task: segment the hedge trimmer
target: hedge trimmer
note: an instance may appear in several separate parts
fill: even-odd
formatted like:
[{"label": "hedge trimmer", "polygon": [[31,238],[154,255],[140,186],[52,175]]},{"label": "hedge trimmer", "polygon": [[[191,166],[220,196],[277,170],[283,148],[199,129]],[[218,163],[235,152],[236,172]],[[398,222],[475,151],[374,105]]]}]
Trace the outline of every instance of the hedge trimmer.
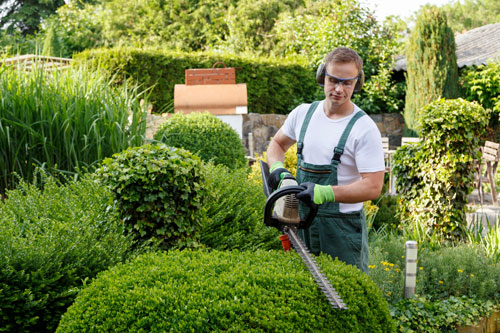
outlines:
[{"label": "hedge trimmer", "polygon": [[283,179],[279,189],[271,193],[267,180],[269,176],[269,168],[266,163],[260,160],[263,184],[263,189],[267,199],[265,206],[264,223],[269,226],[274,227],[284,233],[280,238],[285,251],[290,251],[290,243],[299,255],[304,263],[315,279],[320,289],[326,297],[333,308],[343,309],[347,309],[346,305],[327,279],[323,274],[316,261],[310,253],[306,246],[297,234],[297,229],[307,229],[311,224],[318,210],[318,206],[313,204],[309,208],[307,215],[303,221],[300,217],[298,209],[298,200],[295,195],[304,189],[298,185],[295,179]]}]

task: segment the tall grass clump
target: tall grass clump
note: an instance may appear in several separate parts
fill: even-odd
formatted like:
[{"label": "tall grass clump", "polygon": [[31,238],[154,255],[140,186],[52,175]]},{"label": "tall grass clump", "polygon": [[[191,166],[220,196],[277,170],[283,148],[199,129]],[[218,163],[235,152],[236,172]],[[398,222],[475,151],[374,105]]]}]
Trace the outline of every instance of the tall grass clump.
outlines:
[{"label": "tall grass clump", "polygon": [[90,72],[82,68],[48,72],[38,65],[31,72],[22,66],[14,67],[4,67],[0,71],[0,158],[0,192],[14,188],[17,182],[16,173],[22,178],[30,182],[33,177],[35,166],[41,167],[50,173],[56,170],[65,173],[72,173],[79,168],[91,168],[104,158],[131,146],[142,144],[145,130],[145,118],[140,106],[138,89],[125,87],[116,88],[106,79],[97,72]]}]

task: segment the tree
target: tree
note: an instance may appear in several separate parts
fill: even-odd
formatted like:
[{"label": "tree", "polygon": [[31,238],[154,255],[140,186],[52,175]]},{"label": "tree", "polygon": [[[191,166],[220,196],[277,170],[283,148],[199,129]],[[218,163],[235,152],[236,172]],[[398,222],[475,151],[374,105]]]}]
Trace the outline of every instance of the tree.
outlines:
[{"label": "tree", "polygon": [[455,98],[459,96],[458,69],[455,51],[456,47],[453,33],[447,23],[446,15],[436,7],[429,7],[423,10],[417,18],[415,26],[411,34],[407,54],[407,86],[404,115],[406,126],[405,135],[414,135],[418,133],[418,124],[423,107],[433,101],[442,97],[449,98]]},{"label": "tree", "polygon": [[64,0],[41,0],[37,1],[33,0],[14,0],[10,1],[7,1],[4,5],[0,7],[5,14],[0,18],[0,27],[5,28],[11,33],[16,30],[24,35],[33,34],[37,31],[43,19],[55,13],[57,8],[64,5]]},{"label": "tree", "polygon": [[488,24],[500,22],[500,8],[498,0],[467,0],[461,1],[457,0],[441,7],[448,19],[448,23],[453,31],[459,32],[459,33]]},{"label": "tree", "polygon": [[42,55],[47,56],[52,56],[61,57],[62,55],[62,46],[61,44],[55,28],[54,29],[54,25],[50,25],[46,34],[45,37],[42,50]]}]

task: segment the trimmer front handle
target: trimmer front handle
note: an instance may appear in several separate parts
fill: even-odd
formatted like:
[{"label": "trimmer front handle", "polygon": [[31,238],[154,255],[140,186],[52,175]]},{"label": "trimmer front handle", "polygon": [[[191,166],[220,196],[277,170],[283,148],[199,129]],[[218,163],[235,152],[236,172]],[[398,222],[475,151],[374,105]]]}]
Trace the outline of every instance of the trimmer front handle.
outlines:
[{"label": "trimmer front handle", "polygon": [[264,219],[264,223],[269,226],[275,227],[281,231],[285,226],[298,228],[299,229],[307,229],[312,223],[317,213],[318,205],[312,204],[308,207],[310,208],[308,213],[304,220],[302,220],[298,223],[288,223],[281,221],[273,214],[273,210],[275,202],[280,198],[286,195],[295,194],[299,193],[303,191],[303,187],[299,186],[287,186],[279,189],[270,194],[267,199],[265,206]]}]

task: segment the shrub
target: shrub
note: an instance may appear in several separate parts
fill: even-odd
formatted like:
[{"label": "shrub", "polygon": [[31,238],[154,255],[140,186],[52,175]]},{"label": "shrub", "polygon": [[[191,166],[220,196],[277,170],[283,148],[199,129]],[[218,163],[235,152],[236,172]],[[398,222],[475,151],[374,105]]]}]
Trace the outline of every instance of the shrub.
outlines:
[{"label": "shrub", "polygon": [[455,98],[459,97],[458,84],[458,71],[455,50],[456,49],[454,35],[448,25],[445,14],[435,6],[423,10],[417,18],[415,26],[410,36],[407,54],[407,88],[404,115],[408,135],[418,130],[418,126],[423,107],[431,102],[440,98]]},{"label": "shrub", "polygon": [[159,241],[164,248],[189,246],[196,245],[196,231],[203,209],[204,190],[200,159],[187,151],[162,145],[146,145],[139,147],[129,148],[124,151],[104,160],[100,169],[96,173],[101,182],[109,186],[115,197],[116,204],[127,231],[133,233],[141,240],[148,240]]},{"label": "shrub", "polygon": [[110,78],[114,78],[116,83],[120,84],[128,80],[135,85],[151,89],[149,97],[155,108],[155,112],[159,112],[173,100],[174,84],[183,84],[185,79],[185,69],[194,68],[211,68],[215,62],[223,61],[228,67],[239,68],[236,74],[236,82],[247,84],[249,112],[265,114],[269,113],[286,114],[301,102],[311,102],[311,98],[316,95],[320,88],[314,80],[315,71],[308,67],[305,60],[295,59],[276,59],[256,56],[246,57],[239,54],[204,52],[179,52],[149,49],[125,48],[116,48],[112,49],[103,49],[87,50],[74,56],[78,63],[84,63],[93,68],[102,68]]},{"label": "shrub", "polygon": [[483,65],[476,67],[469,68],[461,73],[461,81],[464,92],[464,98],[470,101],[478,101],[484,108],[493,110],[491,118],[490,119],[488,136],[490,140],[498,142],[500,139],[499,123],[500,111],[500,62],[492,62],[487,65]]},{"label": "shrub", "polygon": [[75,173],[78,168],[86,167],[91,168],[105,158],[132,145],[142,144],[145,128],[145,117],[139,105],[137,90],[117,89],[111,87],[108,81],[95,72],[89,72],[84,68],[76,70],[45,72],[39,67],[32,71],[26,71],[23,67],[11,68],[3,66],[0,77],[0,94],[2,101],[0,109],[0,193],[6,188],[10,189],[15,188],[17,179],[14,173],[31,183],[36,166],[41,166],[49,172],[60,171],[67,173]]},{"label": "shrub", "polygon": [[376,201],[376,205],[378,206],[378,210],[374,218],[373,227],[377,230],[385,226],[390,229],[399,229],[400,221],[397,215],[397,197],[385,194]]},{"label": "shrub", "polygon": [[[284,165],[286,169],[290,171],[290,172],[294,177],[296,176],[297,162],[297,144],[293,144],[285,153],[285,158]],[[257,157],[257,161],[251,165],[251,169],[248,178],[253,182],[262,186],[262,177],[260,164],[259,160],[267,161],[267,152],[264,152],[262,155]]]},{"label": "shrub", "polygon": [[428,237],[436,239],[458,239],[464,236],[465,208],[467,201],[467,196],[473,189],[474,170],[473,165],[475,160],[480,158],[480,139],[488,122],[489,113],[477,103],[468,102],[462,99],[450,100],[441,99],[430,104],[424,108],[421,118],[420,130],[423,140],[417,144],[404,146],[397,150],[393,158],[393,171],[396,178],[396,191],[400,193],[398,211],[402,221],[408,226],[407,231],[411,232],[413,240],[422,240]]},{"label": "shrub", "polygon": [[363,273],[352,266],[348,266],[325,255],[318,257],[318,262],[349,308],[344,311],[332,309],[295,252],[267,251],[230,252],[185,250],[166,253],[144,255],[124,265],[118,265],[103,273],[81,293],[76,301],[63,317],[57,331],[62,332],[89,331],[192,331],[199,332],[222,331],[291,331],[382,332],[393,331],[393,326],[386,302],[373,282]]},{"label": "shrub", "polygon": [[49,332],[54,331],[62,315],[74,300],[79,289],[88,279],[94,278],[97,273],[121,261],[128,256],[129,251],[133,244],[131,237],[123,236],[123,228],[112,205],[112,195],[107,189],[99,185],[88,175],[78,181],[67,181],[67,185],[61,185],[51,177],[45,180],[42,191],[33,184],[21,181],[18,189],[7,192],[7,199],[0,202],[0,331],[15,332]]},{"label": "shrub", "polygon": [[204,185],[207,191],[207,196],[205,203],[207,217],[201,224],[200,232],[201,242],[208,247],[219,250],[233,249],[248,250],[260,248],[265,249],[280,249],[279,233],[277,229],[266,226],[263,221],[263,214],[266,199],[261,186],[247,179],[246,169],[231,170],[221,165],[216,166],[206,163]]},{"label": "shrub", "polygon": [[237,132],[217,117],[208,113],[200,113],[197,112],[188,114],[175,114],[162,124],[154,136],[154,139],[173,147],[184,148],[199,156],[203,161],[221,164],[234,169],[240,168],[246,166],[245,149]]},{"label": "shrub", "polygon": [[437,300],[430,297],[419,297],[401,300],[400,302],[391,306],[391,313],[393,317],[398,323],[398,331],[403,332],[456,332],[459,326],[476,325],[480,319],[491,314],[497,307],[495,303],[490,301],[485,302],[472,298],[464,297],[454,297],[452,296],[445,300]]}]

